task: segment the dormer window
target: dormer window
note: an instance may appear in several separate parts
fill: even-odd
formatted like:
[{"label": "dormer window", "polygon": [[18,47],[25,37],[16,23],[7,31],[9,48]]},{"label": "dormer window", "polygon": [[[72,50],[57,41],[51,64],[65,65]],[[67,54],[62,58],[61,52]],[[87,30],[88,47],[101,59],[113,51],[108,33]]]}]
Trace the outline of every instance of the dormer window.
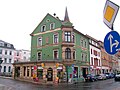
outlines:
[{"label": "dormer window", "polygon": [[41,32],[44,32],[46,30],[46,26],[44,25],[42,26],[41,27]]},{"label": "dormer window", "polygon": [[7,44],[7,47],[11,47],[11,45],[9,44]]},{"label": "dormer window", "polygon": [[56,29],[55,28],[55,23],[51,23],[50,26],[50,30]]},{"label": "dormer window", "polygon": [[4,46],[4,43],[0,42],[0,46]]}]

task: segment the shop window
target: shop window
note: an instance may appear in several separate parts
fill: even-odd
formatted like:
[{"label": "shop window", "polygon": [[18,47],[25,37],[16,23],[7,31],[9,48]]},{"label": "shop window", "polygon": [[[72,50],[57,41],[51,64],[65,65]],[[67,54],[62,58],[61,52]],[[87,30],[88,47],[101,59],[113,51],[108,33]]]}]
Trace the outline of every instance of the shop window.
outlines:
[{"label": "shop window", "polygon": [[78,78],[78,67],[74,67],[73,76],[73,78]]},{"label": "shop window", "polygon": [[27,67],[27,75],[29,78],[29,67]]},{"label": "shop window", "polygon": [[24,77],[26,72],[26,67],[24,65]]},{"label": "shop window", "polygon": [[43,69],[37,69],[37,76],[39,79],[43,79]]}]

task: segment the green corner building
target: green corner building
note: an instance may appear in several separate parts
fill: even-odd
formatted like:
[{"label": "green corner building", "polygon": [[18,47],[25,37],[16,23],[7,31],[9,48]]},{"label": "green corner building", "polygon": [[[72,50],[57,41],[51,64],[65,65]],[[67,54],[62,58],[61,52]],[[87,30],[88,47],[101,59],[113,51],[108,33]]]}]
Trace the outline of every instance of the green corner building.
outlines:
[{"label": "green corner building", "polygon": [[79,31],[75,29],[74,28],[73,24],[70,22],[67,10],[67,8],[66,8],[64,20],[60,20],[54,13],[54,16],[47,14],[35,29],[30,35],[31,35],[31,60],[28,64],[28,62],[21,67],[20,65],[16,65],[14,66],[19,67],[20,71],[21,72],[19,76],[22,78],[32,79],[33,75],[34,77],[36,73],[36,77],[46,82],[55,82],[57,76],[59,78],[59,82],[63,82],[64,81],[69,82],[70,80],[73,81],[82,81],[85,76],[89,73],[89,49],[89,45],[88,38],[83,34]]}]

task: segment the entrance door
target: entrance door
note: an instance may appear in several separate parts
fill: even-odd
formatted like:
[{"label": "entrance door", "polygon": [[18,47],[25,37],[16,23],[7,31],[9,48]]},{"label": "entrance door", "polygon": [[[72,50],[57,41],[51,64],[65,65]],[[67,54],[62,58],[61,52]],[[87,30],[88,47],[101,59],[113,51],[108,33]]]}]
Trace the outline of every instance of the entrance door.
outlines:
[{"label": "entrance door", "polygon": [[47,73],[47,81],[53,81],[53,69],[52,68],[48,68]]},{"label": "entrance door", "polygon": [[83,76],[85,79],[86,75],[86,68],[82,68]]}]

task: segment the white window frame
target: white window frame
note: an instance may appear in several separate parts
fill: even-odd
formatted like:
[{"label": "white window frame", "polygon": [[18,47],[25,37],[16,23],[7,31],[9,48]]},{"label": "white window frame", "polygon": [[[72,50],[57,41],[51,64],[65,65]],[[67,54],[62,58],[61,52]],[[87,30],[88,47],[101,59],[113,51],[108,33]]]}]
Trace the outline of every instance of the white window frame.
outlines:
[{"label": "white window frame", "polygon": [[[37,46],[42,46],[42,37],[38,37],[37,40]],[[39,45],[39,38],[41,38],[41,43]]]},{"label": "white window frame", "polygon": [[[42,60],[42,56],[42,52],[37,52],[37,60],[40,61],[41,60]],[[40,60],[38,60],[38,53],[41,53],[41,59]]]},{"label": "white window frame", "polygon": [[[57,33],[53,35],[53,44],[57,44],[59,41],[59,34]],[[55,42],[55,38],[54,40],[55,36],[56,34],[57,36],[57,42]]]},{"label": "white window frame", "polygon": [[[45,32],[46,30],[46,25],[42,25],[41,28],[41,32]],[[45,26],[45,29],[43,31],[43,27]]]},{"label": "white window frame", "polygon": [[[59,59],[59,50],[57,49],[55,50],[53,50],[53,59]],[[54,58],[54,51],[57,51],[57,58]]]},{"label": "white window frame", "polygon": [[[51,23],[50,23],[50,30],[51,30],[55,29],[55,23]],[[52,24],[53,24],[53,28],[52,29]]]}]

